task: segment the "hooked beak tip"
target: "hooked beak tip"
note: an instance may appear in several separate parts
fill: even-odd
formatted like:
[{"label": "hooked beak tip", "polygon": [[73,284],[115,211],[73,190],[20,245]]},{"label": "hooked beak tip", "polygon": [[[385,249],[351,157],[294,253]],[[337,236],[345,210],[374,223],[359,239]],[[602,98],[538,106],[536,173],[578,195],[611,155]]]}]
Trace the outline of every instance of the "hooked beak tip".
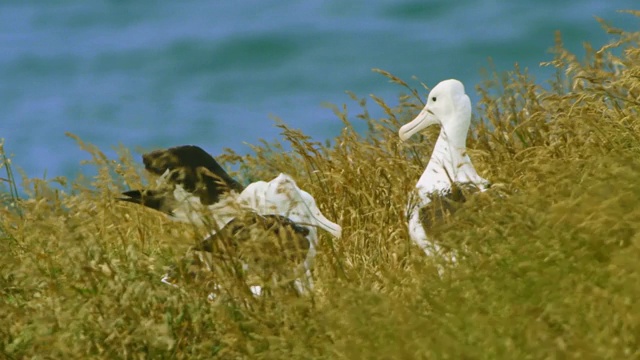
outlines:
[{"label": "hooked beak tip", "polygon": [[327,222],[321,222],[319,223],[320,227],[321,228],[329,233],[336,238],[341,238],[342,234],[342,227],[339,225],[330,221],[325,221]]},{"label": "hooked beak tip", "polygon": [[407,136],[406,132],[402,130],[402,127],[399,132],[399,136],[400,140],[404,142],[405,141],[409,139],[409,136]]},{"label": "hooked beak tip", "polygon": [[335,238],[340,239],[342,235],[342,228],[339,226],[337,226],[337,230],[335,230],[333,234]]}]

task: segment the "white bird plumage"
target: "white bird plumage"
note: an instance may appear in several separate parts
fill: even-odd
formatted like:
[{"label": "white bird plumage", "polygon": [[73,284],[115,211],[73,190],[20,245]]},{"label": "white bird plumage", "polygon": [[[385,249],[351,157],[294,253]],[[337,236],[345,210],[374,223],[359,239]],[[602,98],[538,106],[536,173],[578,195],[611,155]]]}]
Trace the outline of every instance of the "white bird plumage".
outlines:
[{"label": "white bird plumage", "polygon": [[[298,278],[295,283],[299,291],[304,291],[313,287],[310,270],[316,253],[318,227],[325,230],[335,237],[340,238],[342,230],[339,225],[327,219],[321,212],[312,196],[300,188],[290,176],[282,173],[269,182],[257,181],[244,188],[226,173],[208,153],[196,146],[181,146],[144,154],[143,159],[147,170],[160,176],[156,184],[158,189],[133,190],[123,193],[122,200],[140,204],[164,212],[172,220],[190,223],[211,230],[210,237],[234,220],[234,227],[239,226],[238,221],[248,212],[263,216],[277,215],[287,219],[270,218],[283,226],[293,229],[297,236],[304,236],[310,244],[301,270],[305,272],[306,282]],[[292,237],[290,245],[296,247],[300,245]],[[162,281],[171,284],[169,276],[165,276]],[[201,258],[205,266],[209,266],[208,262]],[[246,226],[256,226],[254,221]],[[293,228],[288,220],[296,224]]]},{"label": "white bird plumage", "polygon": [[252,209],[261,215],[275,214],[287,217],[298,225],[306,227],[309,231],[307,237],[310,246],[304,264],[306,284],[302,285],[298,280],[297,285],[299,289],[313,287],[311,272],[318,242],[317,227],[329,232],[335,238],[341,238],[342,227],[326,218],[317,206],[314,198],[307,192],[299,188],[293,179],[288,175],[282,173],[269,182],[257,181],[247,186],[237,199],[238,203]]},{"label": "white bird plumage", "polygon": [[417,117],[400,128],[399,133],[401,140],[405,141],[415,134],[432,125],[439,125],[441,129],[430,159],[425,170],[417,182],[414,193],[410,200],[407,208],[408,226],[411,239],[423,249],[428,255],[439,251],[439,247],[428,237],[420,215],[420,210],[430,204],[432,194],[444,195],[451,191],[454,184],[470,184],[476,187],[480,192],[486,190],[490,184],[487,180],[479,176],[466,151],[466,140],[470,125],[471,117],[471,102],[461,82],[454,79],[449,79],[438,83],[429,93],[426,104]]}]

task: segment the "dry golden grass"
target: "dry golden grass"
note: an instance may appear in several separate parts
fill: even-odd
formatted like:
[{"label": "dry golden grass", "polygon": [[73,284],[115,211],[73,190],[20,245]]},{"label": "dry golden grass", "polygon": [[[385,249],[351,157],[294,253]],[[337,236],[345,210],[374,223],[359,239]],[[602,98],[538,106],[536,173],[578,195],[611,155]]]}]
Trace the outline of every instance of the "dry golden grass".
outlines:
[{"label": "dry golden grass", "polygon": [[[89,181],[57,179],[66,190],[57,190],[38,178],[23,180],[28,196],[18,200],[10,164],[4,159],[0,220],[0,354],[6,358],[110,358],[405,359],[640,358],[640,197],[640,33],[628,33],[605,27],[620,40],[597,50],[589,49],[583,61],[563,49],[558,35],[554,61],[548,63],[559,71],[543,88],[518,68],[502,76],[494,75],[475,89],[482,95],[468,145],[475,164],[482,176],[502,185],[507,197],[475,196],[456,215],[456,222],[442,225],[438,231],[443,242],[463,253],[457,266],[448,266],[442,277],[435,270],[442,259],[425,257],[409,240],[404,215],[407,197],[427,163],[436,130],[406,144],[400,143],[396,130],[416,113],[425,89],[416,90],[391,74],[378,71],[407,90],[398,107],[391,108],[380,98],[371,99],[387,113],[383,119],[371,119],[361,98],[362,113],[354,120],[345,107],[334,109],[345,128],[330,144],[322,144],[279,122],[288,151],[280,143],[256,145],[253,155],[241,156],[229,151],[218,158],[228,165],[235,164],[242,182],[272,178],[280,172],[291,174],[302,188],[314,195],[323,213],[343,226],[343,239],[334,242],[323,232],[315,269],[316,291],[310,296],[294,298],[275,295],[258,298],[235,296],[207,302],[208,287],[193,282],[178,290],[160,283],[159,277],[198,240],[198,230],[169,221],[160,214],[113,200],[121,190],[139,187],[144,179],[139,165],[124,148],[119,159],[109,159],[98,150],[77,140],[81,147],[91,153],[99,175]],[[364,136],[354,132],[351,122],[364,120],[370,128]]]}]

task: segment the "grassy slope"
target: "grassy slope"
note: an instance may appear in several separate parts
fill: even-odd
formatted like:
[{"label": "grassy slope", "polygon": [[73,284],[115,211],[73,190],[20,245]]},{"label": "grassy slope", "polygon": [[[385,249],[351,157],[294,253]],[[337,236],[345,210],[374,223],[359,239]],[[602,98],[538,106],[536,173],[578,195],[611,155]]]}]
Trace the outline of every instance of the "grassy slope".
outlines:
[{"label": "grassy slope", "polygon": [[302,188],[313,194],[325,215],[343,225],[343,239],[333,242],[323,233],[315,271],[317,290],[313,296],[296,299],[274,296],[257,299],[237,297],[213,303],[206,301],[207,287],[194,283],[178,291],[158,282],[164,268],[177,260],[198,237],[191,226],[173,223],[156,213],[113,200],[120,190],[141,185],[140,168],[124,148],[120,159],[108,159],[96,149],[77,140],[92,155],[100,173],[89,186],[70,184],[66,193],[51,189],[46,182],[36,179],[24,180],[30,196],[16,205],[8,194],[0,211],[0,352],[6,358],[253,358],[374,359],[401,358],[484,359],[507,358],[640,358],[640,281],[638,259],[640,255],[640,121],[640,33],[619,33],[620,44],[591,52],[583,61],[555,46],[558,76],[545,91],[518,69],[502,77],[495,76],[476,88],[482,96],[469,145],[473,161],[483,176],[501,185],[508,197],[476,196],[456,216],[456,223],[442,224],[438,230],[442,241],[465,255],[440,278],[435,270],[441,259],[425,257],[408,239],[404,215],[408,192],[413,188],[428,159],[436,131],[406,144],[400,143],[396,131],[421,105],[416,91],[410,89],[397,108],[389,109],[381,99],[372,99],[388,113],[384,119],[369,119],[364,102],[361,118],[371,126],[365,138],[353,132],[345,109],[335,109],[345,127],[331,145],[320,144],[282,124],[283,136],[295,151],[282,152],[277,144],[258,144],[254,155],[243,157],[229,152],[219,158],[239,165],[242,179],[269,179],[281,172],[292,174]]}]

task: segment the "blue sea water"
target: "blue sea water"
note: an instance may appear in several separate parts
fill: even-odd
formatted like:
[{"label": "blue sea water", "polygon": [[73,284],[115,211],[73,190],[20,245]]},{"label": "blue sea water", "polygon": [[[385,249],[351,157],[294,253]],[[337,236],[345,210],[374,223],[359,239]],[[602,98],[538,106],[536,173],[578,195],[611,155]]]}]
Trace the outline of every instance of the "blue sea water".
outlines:
[{"label": "blue sea water", "polygon": [[0,1],[0,138],[5,138],[5,150],[12,156],[14,165],[31,177],[73,176],[82,169],[80,161],[89,157],[64,132],[71,132],[113,155],[112,148],[121,144],[137,152],[186,143],[199,145],[216,155],[227,147],[245,154],[260,139],[279,139],[279,131],[274,126],[273,115],[321,141],[338,135],[342,124],[324,103],[348,104],[356,114],[357,107],[344,91],[349,90],[361,96],[376,95],[393,104],[403,90],[370,69],[381,68],[410,81],[413,74],[431,86],[441,80],[454,77],[462,80],[473,97],[473,86],[481,81],[481,69],[487,68],[491,57],[499,70],[511,70],[515,63],[527,68],[542,83],[552,72],[538,63],[550,60],[555,30],[561,30],[566,47],[581,55],[583,41],[599,46],[611,40],[593,17],[597,16],[622,29],[637,31],[640,19],[615,10],[639,8],[637,0],[495,1],[342,0],[310,1],[276,0],[215,1],[199,0],[175,1],[7,0]]}]

